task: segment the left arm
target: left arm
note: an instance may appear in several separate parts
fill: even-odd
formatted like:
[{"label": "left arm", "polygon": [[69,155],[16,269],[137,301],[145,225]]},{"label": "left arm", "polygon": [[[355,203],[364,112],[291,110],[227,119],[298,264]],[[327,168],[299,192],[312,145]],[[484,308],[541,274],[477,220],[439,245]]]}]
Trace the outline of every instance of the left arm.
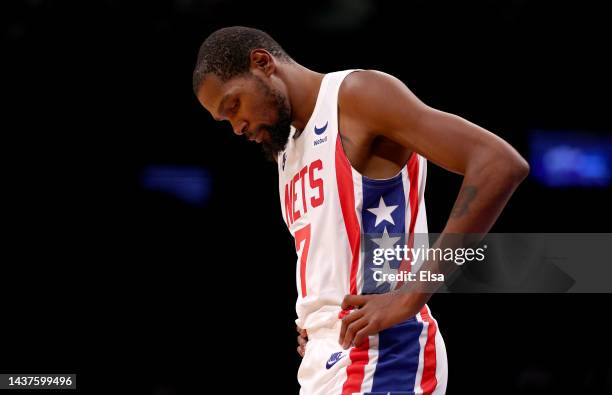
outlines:
[{"label": "left arm", "polygon": [[[399,80],[387,74],[369,70],[356,73],[346,81],[341,94],[343,110],[356,115],[373,135],[382,136],[422,155],[432,162],[450,171],[463,175],[463,182],[454,206],[445,227],[436,244],[444,239],[445,234],[458,233],[472,233],[485,234],[490,230],[514,191],[528,173],[529,166],[516,150],[496,135],[458,116],[437,110],[424,104]],[[346,348],[352,344],[359,344],[368,336],[402,321],[418,313],[431,296],[430,290],[423,292],[395,292],[379,295],[346,295],[341,308],[361,307],[343,318],[339,342]]]}]

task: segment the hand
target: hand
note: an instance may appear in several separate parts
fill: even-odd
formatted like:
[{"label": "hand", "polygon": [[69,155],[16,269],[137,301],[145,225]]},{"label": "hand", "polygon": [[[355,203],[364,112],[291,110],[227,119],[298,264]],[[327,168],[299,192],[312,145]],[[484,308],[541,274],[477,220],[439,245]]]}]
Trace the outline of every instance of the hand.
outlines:
[{"label": "hand", "polygon": [[299,334],[297,337],[298,346],[297,349],[298,354],[302,357],[304,357],[305,352],[305,348],[308,341],[308,338],[307,333],[305,329],[302,329],[296,326],[296,329]]},{"label": "hand", "polygon": [[357,307],[358,309],[345,316],[342,320],[339,342],[345,350],[352,345],[359,346],[368,337],[405,320],[417,314],[429,298],[430,294],[399,292],[395,291],[390,293],[370,295],[346,295],[342,303],[342,310],[348,310]]}]

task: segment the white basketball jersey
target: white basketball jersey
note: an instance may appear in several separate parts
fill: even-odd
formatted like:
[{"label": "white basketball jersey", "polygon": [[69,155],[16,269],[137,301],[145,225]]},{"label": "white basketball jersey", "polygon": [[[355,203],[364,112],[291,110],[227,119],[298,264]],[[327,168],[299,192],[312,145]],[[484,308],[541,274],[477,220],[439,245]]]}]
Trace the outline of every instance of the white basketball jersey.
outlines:
[{"label": "white basketball jersey", "polygon": [[[293,127],[285,150],[278,154],[279,190],[283,217],[294,239],[298,257],[296,275],[298,298],[296,305],[297,325],[308,330],[323,327],[332,327],[337,321],[341,311],[341,304],[345,295],[388,292],[393,285],[373,279],[372,272],[381,268],[372,266],[371,247],[381,246],[383,240],[386,248],[396,244],[406,244],[415,233],[427,233],[424,193],[426,176],[426,160],[415,152],[395,177],[381,180],[365,177],[353,169],[344,152],[338,130],[338,92],[343,79],[355,69],[326,74],[323,78],[313,112],[302,133],[294,139],[296,131]],[[397,272],[399,267],[391,267],[386,263],[385,271]],[[367,234],[380,234],[382,238],[368,238]],[[390,235],[404,235],[401,239]]]}]

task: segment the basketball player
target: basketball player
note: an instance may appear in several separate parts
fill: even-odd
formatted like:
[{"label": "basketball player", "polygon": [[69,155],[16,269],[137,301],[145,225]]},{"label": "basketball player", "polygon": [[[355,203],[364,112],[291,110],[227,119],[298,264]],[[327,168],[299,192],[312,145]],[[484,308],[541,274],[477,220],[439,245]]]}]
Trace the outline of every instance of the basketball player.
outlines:
[{"label": "basketball player", "polygon": [[[401,81],[386,73],[370,70],[348,70],[324,74],[313,71],[297,63],[267,33],[247,27],[228,27],[212,33],[200,47],[193,77],[193,88],[201,105],[218,121],[229,121],[235,134],[261,144],[266,154],[278,162],[281,211],[289,230],[294,237],[298,259],[296,272],[298,292],[296,324],[301,335],[298,350],[303,357],[298,373],[302,394],[444,394],[447,386],[447,363],[445,345],[438,326],[427,305],[431,292],[401,292],[389,283],[372,279],[372,269],[365,260],[362,243],[370,241],[388,246],[404,242],[390,235],[427,233],[424,193],[427,160],[465,177],[444,233],[488,233],[513,192],[528,173],[528,164],[510,145],[490,132],[457,116],[434,109],[421,102]],[[363,238],[368,234],[380,234],[380,238]],[[386,271],[398,271],[399,267],[386,267]]]}]

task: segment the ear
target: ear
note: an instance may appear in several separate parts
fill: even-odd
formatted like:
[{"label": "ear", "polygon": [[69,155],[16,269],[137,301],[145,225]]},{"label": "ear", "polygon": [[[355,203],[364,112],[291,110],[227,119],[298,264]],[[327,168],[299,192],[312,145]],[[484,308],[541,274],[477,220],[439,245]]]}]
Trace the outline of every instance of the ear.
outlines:
[{"label": "ear", "polygon": [[250,57],[251,69],[257,69],[263,72],[268,77],[274,73],[276,67],[275,62],[273,56],[269,52],[264,49],[255,49],[251,51]]}]

